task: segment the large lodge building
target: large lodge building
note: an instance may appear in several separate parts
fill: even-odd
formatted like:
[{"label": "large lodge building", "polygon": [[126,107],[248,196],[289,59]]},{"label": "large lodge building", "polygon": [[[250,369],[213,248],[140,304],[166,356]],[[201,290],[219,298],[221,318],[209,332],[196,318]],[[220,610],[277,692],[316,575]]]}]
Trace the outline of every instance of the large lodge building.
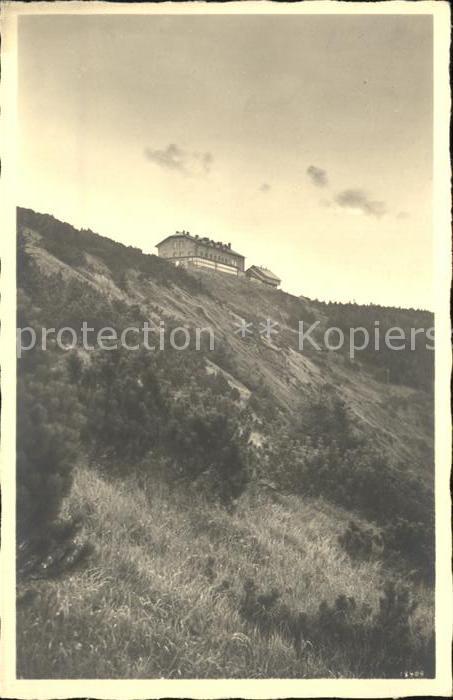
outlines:
[{"label": "large lodge building", "polygon": [[169,259],[177,265],[187,265],[217,270],[228,273],[238,275],[244,272],[245,257],[231,249],[231,243],[226,244],[214,241],[206,237],[193,236],[184,231],[167,237],[157,245],[159,256]]},{"label": "large lodge building", "polygon": [[186,231],[182,231],[166,237],[157,246],[159,256],[167,259],[177,265],[209,269],[239,276],[245,275],[251,279],[276,288],[280,283],[280,279],[267,269],[254,266],[245,271],[245,257],[232,249],[230,244],[212,240],[206,237],[193,236]]}]

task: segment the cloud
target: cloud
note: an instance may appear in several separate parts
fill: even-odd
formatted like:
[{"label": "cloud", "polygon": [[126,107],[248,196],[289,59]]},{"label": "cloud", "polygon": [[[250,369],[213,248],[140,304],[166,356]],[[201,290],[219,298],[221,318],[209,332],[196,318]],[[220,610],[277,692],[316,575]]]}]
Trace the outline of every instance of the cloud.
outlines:
[{"label": "cloud", "polygon": [[406,219],[410,216],[408,212],[404,211],[400,211],[397,215],[397,219]]},{"label": "cloud", "polygon": [[313,184],[319,187],[323,187],[327,186],[328,182],[327,172],[323,169],[313,165],[310,165],[307,169],[306,173],[310,179]]},{"label": "cloud", "polygon": [[266,193],[270,191],[271,189],[271,185],[266,182],[263,182],[259,188],[259,189],[262,193]]},{"label": "cloud", "polygon": [[337,205],[343,208],[348,209],[354,212],[376,217],[379,218],[386,213],[386,207],[384,202],[380,201],[371,200],[368,196],[366,192],[360,189],[346,189],[337,194],[335,198]]},{"label": "cloud", "polygon": [[214,158],[211,152],[190,152],[171,142],[165,149],[152,149],[147,147],[144,152],[145,156],[148,160],[165,169],[179,172],[185,175],[195,175],[208,174],[211,170]]},{"label": "cloud", "polygon": [[201,161],[205,170],[206,173],[209,173],[211,169],[214,160],[213,156],[211,152],[204,152],[201,157]]}]

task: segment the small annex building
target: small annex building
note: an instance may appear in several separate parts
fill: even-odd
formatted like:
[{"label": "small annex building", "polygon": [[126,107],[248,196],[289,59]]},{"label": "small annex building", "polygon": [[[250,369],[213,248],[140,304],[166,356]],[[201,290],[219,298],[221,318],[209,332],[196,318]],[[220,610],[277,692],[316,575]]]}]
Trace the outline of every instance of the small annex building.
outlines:
[{"label": "small annex building", "polygon": [[159,256],[168,259],[176,265],[189,266],[219,271],[239,276],[244,274],[245,257],[232,249],[230,243],[224,243],[205,237],[193,236],[185,230],[166,237],[156,245]]},{"label": "small annex building", "polygon": [[273,272],[266,268],[261,266],[253,265],[246,270],[245,274],[250,280],[262,283],[277,289],[281,282],[281,280]]}]

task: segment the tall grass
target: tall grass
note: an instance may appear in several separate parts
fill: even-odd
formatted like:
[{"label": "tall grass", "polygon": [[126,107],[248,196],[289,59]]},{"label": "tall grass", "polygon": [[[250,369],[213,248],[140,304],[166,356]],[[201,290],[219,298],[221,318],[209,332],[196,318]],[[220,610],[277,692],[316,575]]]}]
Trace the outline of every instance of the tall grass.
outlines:
[{"label": "tall grass", "polygon": [[[96,546],[87,566],[56,580],[25,582],[19,586],[17,629],[18,676],[28,678],[198,678],[332,677],[369,676],[366,660],[360,663],[348,647],[315,642],[306,644],[301,655],[297,654],[292,643],[276,629],[266,634],[240,614],[246,579],[253,579],[261,590],[277,589],[283,602],[289,609],[315,615],[323,599],[331,603],[342,593],[377,611],[380,590],[388,575],[380,561],[354,562],[338,544],[338,537],[351,515],[321,501],[295,497],[272,499],[253,486],[241,497],[233,514],[206,502],[194,491],[172,490],[156,481],[139,483],[134,475],[123,480],[109,480],[93,469],[79,468],[64,507],[64,515],[83,519],[85,536]],[[415,589],[419,605],[414,620],[428,637],[432,626],[431,591],[420,585]]]}]

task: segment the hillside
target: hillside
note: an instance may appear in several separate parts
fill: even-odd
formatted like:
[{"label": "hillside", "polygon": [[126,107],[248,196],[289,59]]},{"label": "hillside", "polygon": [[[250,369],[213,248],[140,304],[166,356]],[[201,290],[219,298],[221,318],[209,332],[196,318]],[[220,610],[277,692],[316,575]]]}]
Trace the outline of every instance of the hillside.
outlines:
[{"label": "hillside", "polygon": [[[291,295],[219,273],[184,271],[161,259],[28,210],[18,210],[19,326],[80,329],[84,320],[94,330],[108,326],[119,330],[146,322],[164,323],[165,350],[62,350],[50,341],[50,352],[24,351],[19,362],[19,446],[19,531],[24,555],[19,557],[19,672],[25,677],[83,677],[96,666],[98,677],[298,677],[399,676],[410,667],[432,675],[433,567],[433,354],[420,344],[414,352],[358,352],[353,360],[346,351],[298,349],[298,324],[320,322],[312,336],[320,342],[327,327],[373,326],[429,329],[434,324],[430,314],[422,311],[330,304]],[[210,350],[205,333],[201,349],[174,350],[167,340],[176,327],[211,328],[216,342]],[[85,554],[71,566],[61,566],[59,523],[79,523],[78,535],[71,535],[74,551]],[[38,526],[52,533],[49,546],[32,534]],[[259,333],[268,319],[278,324],[276,333]],[[242,321],[253,324],[243,339],[238,332]],[[399,651],[391,648],[389,631]]]},{"label": "hillside", "polygon": [[[120,245],[84,231],[72,246],[67,242],[67,233],[58,221],[56,238],[48,234],[45,224],[49,218],[30,214],[25,210],[20,216],[26,251],[37,264],[40,274],[55,282],[55,275],[63,276],[65,291],[48,319],[51,324],[80,326],[83,318],[95,325],[104,322],[104,304],[123,304],[133,309],[138,319],[165,320],[200,328],[211,326],[221,352],[220,369],[228,369],[228,361],[234,364],[236,377],[252,390],[260,380],[264,383],[282,410],[299,411],[305,400],[325,384],[331,385],[353,413],[361,430],[371,431],[382,447],[391,451],[431,478],[433,448],[432,404],[433,353],[421,348],[413,353],[388,352],[388,366],[399,381],[387,383],[379,372],[385,360],[379,352],[368,353],[365,362],[358,351],[354,363],[342,352],[316,351],[308,344],[305,352],[298,352],[298,322],[303,320],[308,328],[316,319],[321,322],[313,337],[320,338],[327,325],[341,325],[341,314],[347,322],[352,307],[357,325],[371,326],[377,318],[384,328],[393,326],[427,328],[433,325],[432,314],[426,312],[335,304],[330,305],[294,296],[237,278],[206,271],[186,273],[176,269],[166,261]],[[259,324],[269,318],[278,323],[278,332],[269,340],[259,333]],[[240,319],[254,323],[254,334],[243,339],[237,332]],[[100,309],[101,319],[86,318],[87,307],[93,315],[93,299]],[[84,295],[78,299],[79,308],[73,308],[78,289]],[[34,228],[27,226],[28,216],[34,220]],[[398,372],[402,363],[405,372]]]}]

